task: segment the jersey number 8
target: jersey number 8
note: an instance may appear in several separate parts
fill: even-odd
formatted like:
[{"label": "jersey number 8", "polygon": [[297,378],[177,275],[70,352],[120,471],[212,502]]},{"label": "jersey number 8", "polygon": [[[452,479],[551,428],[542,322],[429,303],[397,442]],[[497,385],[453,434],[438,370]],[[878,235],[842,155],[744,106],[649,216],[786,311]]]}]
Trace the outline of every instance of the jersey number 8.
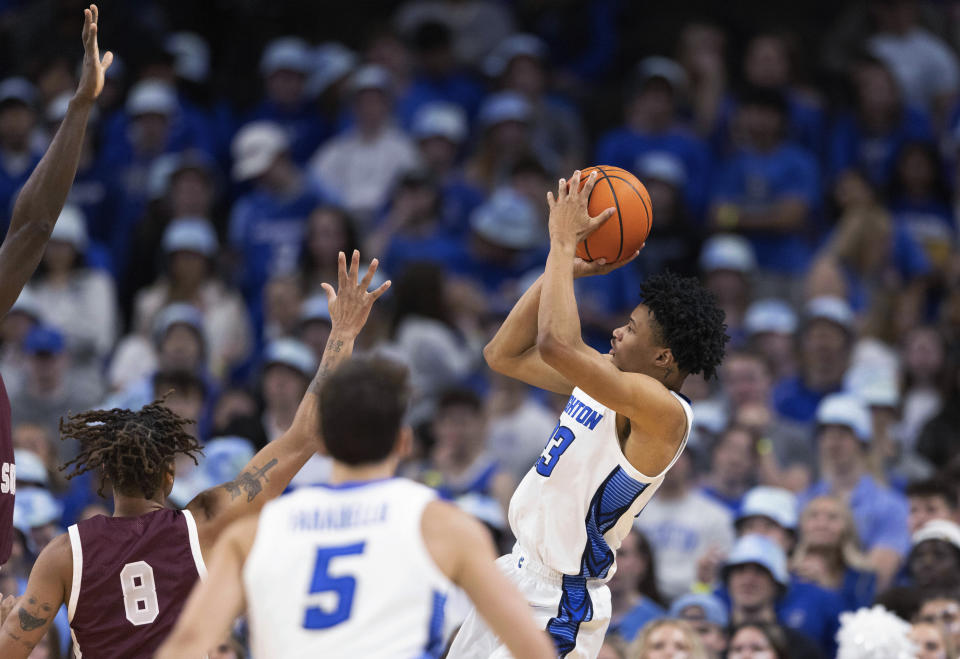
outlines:
[{"label": "jersey number 8", "polygon": [[126,564],[120,574],[126,618],[135,626],[139,626],[154,623],[159,613],[159,607],[153,569],[145,560]]}]

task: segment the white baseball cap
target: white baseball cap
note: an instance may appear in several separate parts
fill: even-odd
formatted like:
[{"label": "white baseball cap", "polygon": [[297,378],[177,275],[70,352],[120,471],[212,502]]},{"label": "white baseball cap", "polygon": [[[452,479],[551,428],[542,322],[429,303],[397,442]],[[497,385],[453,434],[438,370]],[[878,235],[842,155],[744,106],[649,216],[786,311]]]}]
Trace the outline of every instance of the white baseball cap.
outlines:
[{"label": "white baseball cap", "polygon": [[757,266],[755,254],[752,246],[746,238],[733,234],[717,234],[708,239],[701,248],[700,261],[701,269],[706,272],[721,270],[730,270],[745,274],[753,272]]},{"label": "white baseball cap", "polygon": [[301,373],[309,380],[314,377],[317,367],[316,360],[312,351],[304,344],[298,340],[287,338],[280,338],[268,344],[264,352],[263,366],[264,370],[272,365],[278,364],[287,366]]},{"label": "white baseball cap", "polygon": [[18,448],[14,450],[14,459],[16,467],[16,477],[18,488],[22,485],[25,487],[29,484],[49,486],[49,474],[41,459],[37,454],[30,450]]},{"label": "white baseball cap", "polygon": [[320,95],[335,82],[348,75],[357,64],[358,58],[354,52],[342,44],[335,42],[322,44],[314,49],[312,71],[307,85],[309,93],[315,96]]},{"label": "white baseball cap", "polygon": [[288,36],[279,38],[272,41],[266,46],[261,57],[260,68],[262,75],[267,76],[281,70],[288,70],[298,72],[305,75],[310,72],[312,64],[312,55],[309,45],[303,39]]},{"label": "white baseball cap", "polygon": [[213,256],[218,251],[218,241],[212,224],[204,218],[182,218],[172,221],[165,230],[162,239],[162,245],[164,252],[168,254],[179,251],[195,252],[207,257]]},{"label": "white baseball cap", "polygon": [[445,102],[434,102],[423,105],[415,114],[412,126],[412,135],[418,139],[424,139],[432,137],[442,137],[456,144],[461,144],[467,135],[468,127],[466,116],[462,108],[456,104]]},{"label": "white baseball cap", "polygon": [[687,176],[686,169],[682,161],[674,155],[665,151],[653,151],[644,154],[637,158],[636,165],[637,174],[644,180],[652,179],[665,182],[677,188],[681,188],[686,184]]},{"label": "white baseball cap", "polygon": [[392,82],[390,74],[384,67],[373,64],[369,64],[359,68],[350,78],[348,84],[351,92],[356,93],[366,90],[375,90],[390,94],[392,89]]},{"label": "white baseball cap", "polygon": [[61,241],[72,245],[77,252],[82,254],[87,250],[88,236],[84,214],[80,208],[71,204],[65,204],[58,218],[50,237],[50,241]]},{"label": "white baseball cap", "polygon": [[960,525],[954,522],[944,519],[935,519],[927,522],[919,529],[914,533],[911,539],[911,546],[914,547],[927,540],[940,540],[948,543],[952,545],[960,552]]},{"label": "white baseball cap", "polygon": [[748,534],[738,539],[734,545],[725,563],[724,570],[724,579],[732,568],[740,565],[755,564],[765,568],[771,575],[775,581],[785,588],[789,586],[789,576],[786,556],[782,548],[772,540],[763,535],[755,534]]},{"label": "white baseball cap", "polygon": [[234,160],[234,164],[232,172],[234,178],[241,181],[251,179],[262,175],[274,162],[279,155],[287,151],[289,145],[287,135],[278,124],[267,121],[257,121],[248,124],[241,129],[234,139],[232,145],[232,153]]},{"label": "white baseball cap", "polygon": [[860,398],[850,393],[836,393],[825,396],[817,407],[815,419],[818,425],[834,425],[845,426],[851,430],[861,442],[870,442],[872,438],[872,420],[868,409]]},{"label": "white baseball cap", "polygon": [[174,70],[179,77],[198,83],[206,81],[209,75],[210,67],[210,49],[205,39],[195,32],[183,31],[170,35],[166,41],[165,48],[174,58]]},{"label": "white baseball cap", "polygon": [[178,108],[178,103],[176,93],[173,87],[167,83],[157,80],[145,80],[135,84],[130,91],[124,108],[128,114],[134,117],[145,114],[160,114],[168,117],[174,114]]},{"label": "white baseball cap", "polygon": [[840,326],[848,332],[854,328],[855,316],[850,306],[844,299],[834,296],[818,296],[808,301],[805,310],[805,317],[807,322],[819,319],[828,320]]},{"label": "white baseball cap", "polygon": [[744,327],[748,335],[764,333],[793,334],[797,328],[797,316],[792,307],[785,301],[774,298],[768,298],[755,301],[747,308],[744,319]]},{"label": "white baseball cap", "polygon": [[513,121],[527,123],[531,120],[532,108],[526,98],[516,92],[504,91],[489,96],[480,107],[477,117],[479,124],[485,128],[502,122]]},{"label": "white baseball cap", "polygon": [[485,59],[483,65],[484,73],[493,79],[503,74],[510,63],[514,58],[523,56],[543,61],[546,57],[548,49],[543,40],[533,34],[514,34],[501,41]]},{"label": "white baseball cap", "polygon": [[757,486],[748,491],[744,497],[736,519],[737,524],[748,517],[766,517],[775,522],[784,529],[795,530],[797,525],[797,499],[795,494],[783,488],[764,486]]},{"label": "white baseball cap", "polygon": [[493,193],[489,200],[474,210],[470,217],[471,228],[487,241],[500,246],[518,250],[529,249],[539,244],[543,234],[537,215],[537,211],[529,199],[510,188],[500,188]]}]

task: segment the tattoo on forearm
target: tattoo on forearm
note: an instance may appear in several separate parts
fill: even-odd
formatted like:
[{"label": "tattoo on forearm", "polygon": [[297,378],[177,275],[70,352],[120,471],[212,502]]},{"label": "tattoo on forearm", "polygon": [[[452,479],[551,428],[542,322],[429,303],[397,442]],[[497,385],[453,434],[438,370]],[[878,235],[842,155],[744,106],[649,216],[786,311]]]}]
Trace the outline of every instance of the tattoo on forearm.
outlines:
[{"label": "tattoo on forearm", "polygon": [[243,493],[246,493],[248,503],[253,501],[262,490],[261,478],[265,482],[270,482],[266,475],[269,470],[277,465],[278,459],[275,458],[261,468],[256,468],[242,473],[233,481],[225,483],[222,487],[230,493],[232,501]]},{"label": "tattoo on forearm", "polygon": [[22,607],[18,611],[20,623],[20,626],[23,631],[32,631],[46,624],[48,618],[41,618],[33,616]]},{"label": "tattoo on forearm", "polygon": [[338,355],[341,351],[344,342],[341,340],[337,340],[331,344],[325,352],[324,358],[316,376],[312,381],[309,387],[309,392],[315,394],[319,394],[323,381],[327,376],[331,369],[330,361],[334,359],[333,355]]}]

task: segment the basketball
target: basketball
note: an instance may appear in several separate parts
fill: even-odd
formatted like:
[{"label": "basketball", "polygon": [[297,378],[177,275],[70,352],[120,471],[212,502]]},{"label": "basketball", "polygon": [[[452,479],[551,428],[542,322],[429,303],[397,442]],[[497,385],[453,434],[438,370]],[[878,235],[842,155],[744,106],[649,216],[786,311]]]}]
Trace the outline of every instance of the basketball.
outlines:
[{"label": "basketball", "polygon": [[592,166],[580,170],[583,183],[594,170],[598,170],[598,178],[588,201],[588,210],[591,216],[595,216],[611,206],[617,210],[603,225],[577,246],[577,256],[587,261],[605,258],[609,264],[627,259],[643,245],[652,227],[652,206],[649,194],[644,185],[629,171],[614,166]]}]

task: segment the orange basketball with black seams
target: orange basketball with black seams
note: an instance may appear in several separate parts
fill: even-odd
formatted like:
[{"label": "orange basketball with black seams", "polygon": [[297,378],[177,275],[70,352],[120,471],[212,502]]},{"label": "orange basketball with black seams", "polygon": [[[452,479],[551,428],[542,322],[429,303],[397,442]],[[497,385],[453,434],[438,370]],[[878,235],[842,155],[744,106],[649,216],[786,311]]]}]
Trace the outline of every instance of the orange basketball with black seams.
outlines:
[{"label": "orange basketball with black seams", "polygon": [[581,170],[582,182],[594,171],[598,171],[598,177],[588,203],[588,211],[592,217],[611,207],[615,208],[614,214],[601,226],[585,240],[578,244],[576,254],[583,259],[589,261],[605,258],[608,263],[618,262],[629,258],[643,245],[652,227],[652,206],[649,194],[644,185],[629,171],[613,166],[591,166]]}]

